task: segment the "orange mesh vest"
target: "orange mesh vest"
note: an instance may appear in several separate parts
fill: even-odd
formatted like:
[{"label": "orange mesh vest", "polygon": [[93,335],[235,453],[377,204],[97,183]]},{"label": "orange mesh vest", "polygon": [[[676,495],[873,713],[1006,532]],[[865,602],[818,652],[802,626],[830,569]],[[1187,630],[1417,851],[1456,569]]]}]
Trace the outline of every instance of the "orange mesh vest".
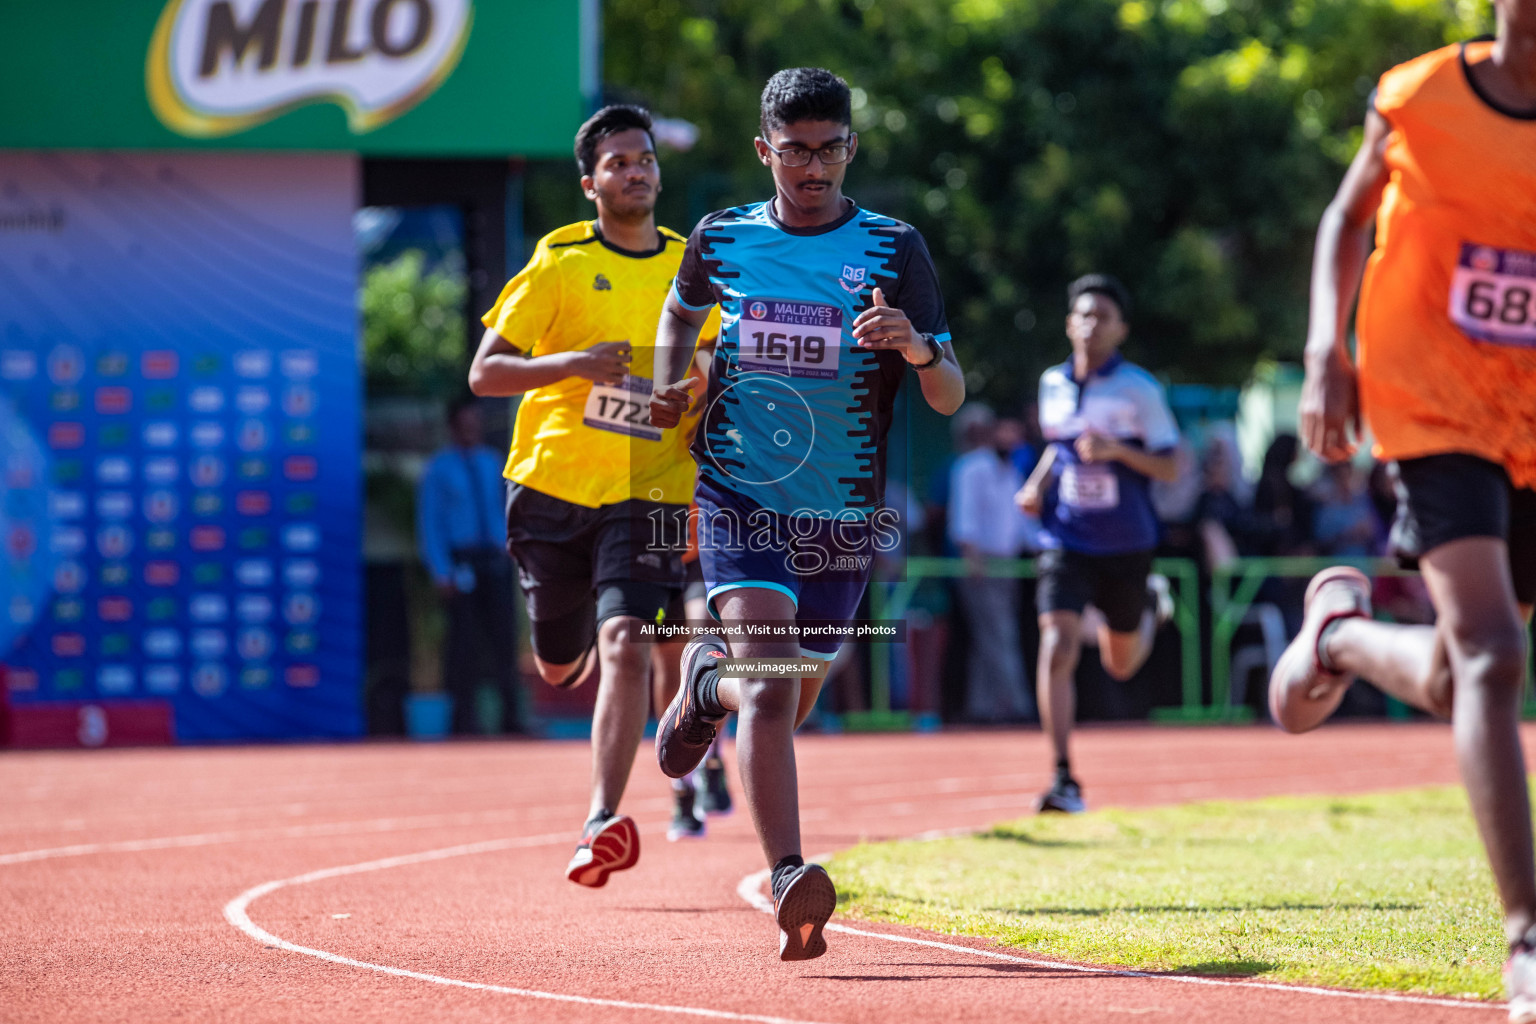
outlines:
[{"label": "orange mesh vest", "polygon": [[1439,49],[1388,71],[1380,81],[1374,108],[1392,127],[1384,159],[1391,175],[1378,213],[1376,249],[1367,266],[1357,318],[1361,396],[1364,414],[1377,439],[1377,458],[1398,459],[1453,452],[1469,453],[1506,466],[1516,486],[1536,487],[1536,117],[1500,110],[1475,89],[1466,67],[1487,57],[1492,43],[1479,42]]}]

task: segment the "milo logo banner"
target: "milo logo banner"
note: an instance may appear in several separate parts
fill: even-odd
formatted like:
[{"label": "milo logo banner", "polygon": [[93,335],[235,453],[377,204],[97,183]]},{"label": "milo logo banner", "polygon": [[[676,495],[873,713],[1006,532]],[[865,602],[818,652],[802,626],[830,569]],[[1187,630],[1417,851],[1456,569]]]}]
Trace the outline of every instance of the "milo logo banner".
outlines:
[{"label": "milo logo banner", "polygon": [[361,733],[360,493],[360,401],[351,216],[356,204],[356,160],[342,156],[0,154],[0,594],[0,653],[14,739],[94,746],[131,739],[196,741],[351,736]]},{"label": "milo logo banner", "polygon": [[456,66],[469,34],[472,14],[467,0],[171,0],[158,22],[148,60],[147,89],[156,114],[169,129],[188,136],[224,136],[263,123],[298,105],[331,101],[344,109],[352,132],[365,133],[398,117],[432,93]]},{"label": "milo logo banner", "polygon": [[397,157],[547,157],[568,155],[572,125],[580,123],[599,92],[598,53],[600,4],[593,0],[67,0],[60,2],[3,0],[0,4],[0,95],[13,101],[0,105],[0,149],[338,151]]}]

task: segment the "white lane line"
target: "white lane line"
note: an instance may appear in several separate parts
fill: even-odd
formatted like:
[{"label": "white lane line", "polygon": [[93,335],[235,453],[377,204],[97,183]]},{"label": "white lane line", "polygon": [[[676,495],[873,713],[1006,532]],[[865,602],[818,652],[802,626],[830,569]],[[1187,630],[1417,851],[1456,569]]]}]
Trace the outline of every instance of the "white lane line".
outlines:
[{"label": "white lane line", "polygon": [[273,828],[238,830],[81,844],[0,854],[0,866],[60,858],[84,856],[103,853],[120,853],[207,846],[259,839],[307,837],[378,833],[459,825],[487,824],[508,816],[503,812],[494,812],[488,815],[440,815],[411,818],[390,818]]},{"label": "white lane line", "polygon": [[802,1020],[695,1007],[625,1001],[527,989],[468,981],[362,961],[289,942],[253,924],[247,911],[253,902],[278,890],[323,880],[470,855],[569,842],[569,832],[543,835],[509,838],[444,848],[320,870],[257,885],[241,893],[223,908],[224,917],[231,925],[259,943],[341,965],[434,984],[540,1000],[624,1010],[638,1010],[757,1024],[815,1024]]},{"label": "white lane line", "polygon": [[[1504,1010],[1504,1004],[1398,994],[1362,992],[1309,986],[1169,974],[1100,967],[1022,957],[945,942],[874,932],[829,922],[825,930],[886,941],[935,948],[957,953],[1043,968],[1102,976],[1138,978],[1195,985],[1257,989],[1340,998],[1480,1010]],[[743,877],[737,888],[738,895],[755,909],[773,915],[773,901],[763,893],[763,887],[771,872],[765,869]],[[924,835],[933,838],[954,834],[950,829]],[[819,855],[812,859],[821,860],[831,855]]]},{"label": "white lane line", "polygon": [[[105,853],[127,853],[180,848],[190,848],[272,838],[301,838],[380,833],[525,821],[529,818],[554,817],[549,813],[536,813],[528,809],[367,819],[302,825],[226,831],[78,844],[0,854],[0,866]],[[656,799],[636,802],[635,810],[670,808],[670,801]]]},{"label": "white lane line", "polygon": [[[110,853],[128,853],[209,846],[257,840],[303,838],[382,833],[460,826],[525,822],[530,818],[546,818],[564,815],[525,809],[397,817],[212,832],[91,843],[0,853],[0,867],[46,860]],[[1025,807],[1033,794],[1020,793],[951,801],[946,805],[953,811]],[[867,809],[885,816],[910,816],[920,812],[912,803],[894,803]],[[672,808],[670,799],[650,798],[632,803],[631,810],[640,811]],[[825,820],[831,813],[825,809],[813,809],[802,816],[805,821]]]}]

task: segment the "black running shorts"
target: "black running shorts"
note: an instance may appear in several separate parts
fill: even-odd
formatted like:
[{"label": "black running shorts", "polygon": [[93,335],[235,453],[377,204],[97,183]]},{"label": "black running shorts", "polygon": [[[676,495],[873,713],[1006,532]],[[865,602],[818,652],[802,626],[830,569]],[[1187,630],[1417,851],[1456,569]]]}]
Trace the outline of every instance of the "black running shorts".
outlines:
[{"label": "black running shorts", "polygon": [[1421,556],[1450,541],[1472,537],[1494,537],[1508,542],[1510,569],[1518,602],[1528,605],[1536,601],[1536,490],[1514,488],[1503,466],[1469,454],[1440,454],[1397,461],[1395,488],[1398,506],[1390,534],[1390,550],[1404,568],[1416,569]]},{"label": "black running shorts", "polygon": [[1118,633],[1136,632],[1149,605],[1147,586],[1153,555],[1151,550],[1111,555],[1094,555],[1062,550],[1051,550],[1039,554],[1037,561],[1038,580],[1036,603],[1038,613],[1063,612],[1081,613],[1090,601],[1102,612],[1110,629]]},{"label": "black running shorts", "polygon": [[548,664],[568,664],[584,654],[602,623],[612,617],[631,616],[653,623],[683,586],[687,506],[635,500],[594,508],[572,504],[519,484],[509,484],[507,506],[508,549],[518,566],[520,583],[526,599],[535,653]]}]

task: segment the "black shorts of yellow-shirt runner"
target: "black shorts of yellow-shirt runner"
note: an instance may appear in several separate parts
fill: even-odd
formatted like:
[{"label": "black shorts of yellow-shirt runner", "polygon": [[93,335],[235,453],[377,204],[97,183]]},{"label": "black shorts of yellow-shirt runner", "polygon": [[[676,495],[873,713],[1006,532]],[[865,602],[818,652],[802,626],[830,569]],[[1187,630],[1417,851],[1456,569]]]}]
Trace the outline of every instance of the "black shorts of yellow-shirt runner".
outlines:
[{"label": "black shorts of yellow-shirt runner", "polygon": [[1509,567],[1517,600],[1522,605],[1536,604],[1536,491],[1513,487],[1508,473],[1502,465],[1469,454],[1451,453],[1399,460],[1395,465],[1394,491],[1399,502],[1389,538],[1390,550],[1404,568],[1416,569],[1422,556],[1451,541],[1474,537],[1500,538],[1507,542]]},{"label": "black shorts of yellow-shirt runner", "polygon": [[530,636],[535,654],[546,664],[567,665],[581,658],[591,646],[601,625],[610,618],[626,616],[657,623],[684,586],[683,546],[675,540],[685,536],[687,506],[634,499],[593,508],[564,501],[523,485],[510,483],[507,504],[508,549],[515,561],[530,620]]},{"label": "black shorts of yellow-shirt runner", "polygon": [[[688,619],[687,606],[690,601],[706,601],[708,588],[703,579],[700,559],[696,557],[684,562],[684,587],[676,593],[665,611],[664,621],[675,624],[686,623]],[[708,626],[707,616],[702,624]]]}]

